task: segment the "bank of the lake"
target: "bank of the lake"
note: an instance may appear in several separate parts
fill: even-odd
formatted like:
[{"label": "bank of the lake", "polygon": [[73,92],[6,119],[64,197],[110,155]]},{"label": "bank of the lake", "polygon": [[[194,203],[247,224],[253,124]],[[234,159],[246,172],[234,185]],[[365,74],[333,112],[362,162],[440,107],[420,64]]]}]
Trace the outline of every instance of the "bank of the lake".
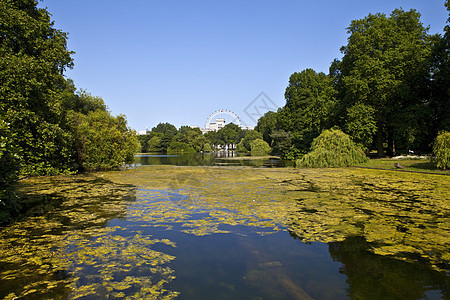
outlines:
[{"label": "bank of the lake", "polygon": [[448,176],[357,168],[315,169],[152,165],[123,171],[101,172],[84,175],[30,178],[19,182],[19,193],[56,200],[48,209],[2,229],[0,233],[0,298],[31,297],[38,299],[96,298],[167,299],[237,299],[342,299],[353,298],[376,299],[384,298],[431,299],[444,299],[449,296],[448,266],[449,262],[449,202],[450,186]]}]

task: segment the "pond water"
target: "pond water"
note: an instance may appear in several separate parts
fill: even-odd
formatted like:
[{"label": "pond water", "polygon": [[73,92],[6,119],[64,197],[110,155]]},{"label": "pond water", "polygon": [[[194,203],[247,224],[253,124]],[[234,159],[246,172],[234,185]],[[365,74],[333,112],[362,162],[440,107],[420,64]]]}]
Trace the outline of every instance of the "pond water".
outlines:
[{"label": "pond water", "polygon": [[157,153],[149,153],[139,154],[135,156],[136,165],[166,165],[189,166],[242,166],[265,167],[279,167],[294,166],[293,161],[280,160],[279,158],[271,156],[263,157],[253,157],[247,153],[241,153],[233,151],[217,151],[219,152],[199,153],[175,154],[170,155]]},{"label": "pond water", "polygon": [[356,169],[299,170],[291,168],[195,167],[152,165],[119,172],[108,172],[62,177],[32,178],[21,182],[17,192],[43,199],[45,204],[24,219],[0,230],[0,299],[448,299],[450,295],[448,271],[449,253],[449,184],[446,176],[409,174]]}]

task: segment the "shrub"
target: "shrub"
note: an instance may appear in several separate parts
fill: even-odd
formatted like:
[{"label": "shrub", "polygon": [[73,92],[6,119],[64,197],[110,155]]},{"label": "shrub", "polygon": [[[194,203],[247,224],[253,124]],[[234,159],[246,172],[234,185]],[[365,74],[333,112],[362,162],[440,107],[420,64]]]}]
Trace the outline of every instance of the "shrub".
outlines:
[{"label": "shrub", "polygon": [[269,153],[271,149],[267,142],[261,139],[256,139],[250,142],[251,150],[251,154],[254,155],[265,155]]},{"label": "shrub", "polygon": [[333,129],[329,130],[324,130],[318,137],[313,140],[311,148],[312,151],[305,155],[303,158],[296,161],[297,167],[311,167],[315,168],[326,167],[336,167],[347,166],[358,163],[366,162],[368,159],[360,147],[354,143],[348,135],[337,129]]},{"label": "shrub", "polygon": [[203,151],[206,152],[213,152],[213,150],[210,144],[211,143],[205,143],[203,147]]},{"label": "shrub", "polygon": [[443,169],[449,169],[450,167],[450,132],[442,131],[441,131],[436,138],[433,147],[433,151],[435,156],[435,160],[438,168]]},{"label": "shrub", "polygon": [[188,144],[183,142],[173,141],[172,141],[169,146],[167,150],[167,153],[186,153],[195,152],[195,150]]},{"label": "shrub", "polygon": [[69,118],[75,140],[74,144],[77,152],[77,160],[83,169],[90,170],[109,169],[121,166],[124,163],[131,163],[139,146],[139,143],[135,132],[127,127],[125,117],[120,115],[116,117],[110,115],[110,113],[102,110],[97,110],[86,115],[78,113],[70,113]]},{"label": "shrub", "polygon": [[[262,134],[257,131],[253,130],[247,130],[249,131],[245,131],[245,135],[238,145],[241,144],[241,148],[242,152],[251,151],[251,142],[254,140],[259,139],[263,139],[263,138]],[[245,151],[244,149],[245,147]]]},{"label": "shrub", "polygon": [[250,151],[244,146],[243,138],[237,145],[236,147],[236,151],[241,152],[246,152]]},{"label": "shrub", "polygon": [[161,151],[161,147],[160,146],[161,142],[161,138],[158,136],[154,136],[148,140],[147,147],[147,151],[150,152],[157,152]]}]

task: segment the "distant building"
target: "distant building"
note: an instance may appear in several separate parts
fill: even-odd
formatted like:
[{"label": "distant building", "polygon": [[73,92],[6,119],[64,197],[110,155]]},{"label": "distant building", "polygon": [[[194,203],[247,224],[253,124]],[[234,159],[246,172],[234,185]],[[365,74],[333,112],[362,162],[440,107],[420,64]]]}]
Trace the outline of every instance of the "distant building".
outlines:
[{"label": "distant building", "polygon": [[[211,122],[204,128],[200,128],[203,134],[210,131],[214,131],[216,132],[225,127],[226,123],[225,119],[221,118],[219,118],[214,121],[216,122]],[[252,130],[255,128],[252,126],[247,126],[245,127],[241,126],[239,127],[243,130]]]}]

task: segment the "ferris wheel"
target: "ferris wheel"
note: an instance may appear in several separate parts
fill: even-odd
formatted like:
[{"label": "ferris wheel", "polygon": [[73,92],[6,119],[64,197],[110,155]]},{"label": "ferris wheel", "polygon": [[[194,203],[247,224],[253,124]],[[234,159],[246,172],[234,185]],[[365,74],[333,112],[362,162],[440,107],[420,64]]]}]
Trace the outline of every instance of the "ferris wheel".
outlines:
[{"label": "ferris wheel", "polygon": [[242,123],[239,118],[235,113],[230,110],[225,109],[221,109],[212,113],[208,118],[205,124],[205,128],[208,128],[210,123],[211,123],[211,120],[218,115],[222,114],[226,114],[234,118],[234,119],[239,127],[243,127]]}]

